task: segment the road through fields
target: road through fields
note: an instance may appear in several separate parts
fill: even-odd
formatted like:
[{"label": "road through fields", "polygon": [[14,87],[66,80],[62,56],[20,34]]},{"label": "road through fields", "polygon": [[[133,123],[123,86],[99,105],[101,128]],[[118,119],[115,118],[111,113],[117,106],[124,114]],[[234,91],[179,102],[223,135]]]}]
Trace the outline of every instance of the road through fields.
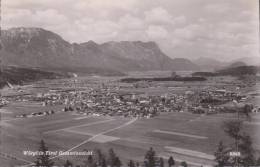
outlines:
[{"label": "road through fields", "polygon": [[[97,134],[86,140],[80,143],[65,151],[63,152],[69,152],[87,143],[91,141],[97,137],[98,137],[105,134],[116,130],[127,126],[133,124],[136,120],[137,122],[138,118],[135,118],[125,123],[124,124],[114,128],[107,130]],[[59,155],[57,156],[51,157],[51,159],[54,159],[59,157],[63,155]],[[108,121],[113,121],[113,119],[109,120],[105,120]],[[28,164],[28,165],[32,165],[35,163],[30,163],[32,164]],[[86,123],[84,126],[87,126]],[[100,120],[99,123],[101,122]],[[84,125],[80,125],[82,126]],[[93,123],[92,124],[93,126]]]},{"label": "road through fields", "polygon": [[[64,152],[68,152],[73,150],[81,146],[82,145],[83,145],[91,141],[95,138],[101,135],[103,135],[107,133],[111,132],[124,127],[134,123],[137,119],[138,118],[135,118],[131,120],[122,125],[119,126],[108,130],[95,135],[88,139],[69,149],[66,151]],[[56,156],[51,158],[52,159],[62,156],[60,155]]]},{"label": "road through fields", "polygon": [[93,125],[104,123],[113,121],[116,119],[109,119],[107,120],[94,122],[80,125],[76,126],[72,126],[67,128],[65,128],[54,130],[43,132],[43,134],[46,134],[60,131],[69,129],[81,127]]}]

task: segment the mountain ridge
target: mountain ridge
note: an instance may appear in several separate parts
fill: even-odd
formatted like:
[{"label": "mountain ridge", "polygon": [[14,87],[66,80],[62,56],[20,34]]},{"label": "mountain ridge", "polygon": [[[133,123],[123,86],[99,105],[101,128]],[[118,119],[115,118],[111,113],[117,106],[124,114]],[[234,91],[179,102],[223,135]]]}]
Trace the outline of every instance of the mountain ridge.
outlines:
[{"label": "mountain ridge", "polygon": [[106,42],[102,44],[98,44],[94,41],[90,41],[81,43],[70,43],[57,34],[41,28],[29,28],[21,27],[19,28],[12,28],[7,30],[3,30],[2,42],[5,50],[1,53],[9,56],[4,56],[3,59],[4,63],[14,65],[29,67],[69,69],[78,68],[98,68],[122,71],[132,71],[155,70],[198,70],[199,67],[187,59],[173,59],[164,54],[156,43],[152,41],[148,42],[136,41]]}]

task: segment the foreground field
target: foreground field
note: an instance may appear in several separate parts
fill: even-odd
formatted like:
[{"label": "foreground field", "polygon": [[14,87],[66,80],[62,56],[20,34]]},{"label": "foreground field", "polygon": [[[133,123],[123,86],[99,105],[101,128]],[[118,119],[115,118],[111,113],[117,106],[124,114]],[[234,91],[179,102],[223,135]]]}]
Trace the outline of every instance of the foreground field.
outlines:
[{"label": "foreground field", "polygon": [[[224,133],[222,127],[223,121],[228,120],[235,119],[235,115],[230,114],[214,115],[198,115],[187,113],[164,113],[155,118],[149,119],[144,118],[140,119],[117,117],[102,116],[98,117],[78,115],[72,112],[68,113],[61,112],[56,114],[47,116],[28,118],[14,118],[8,117],[1,122],[2,128],[2,141],[4,144],[1,148],[1,152],[28,161],[33,162],[35,157],[23,155],[23,151],[37,151],[40,139],[44,139],[49,149],[53,151],[74,151],[91,150],[99,148],[105,151],[112,147],[125,163],[130,158],[137,161],[142,161],[145,153],[151,146],[155,149],[157,154],[166,158],[172,154],[178,160],[185,160],[191,164],[196,165],[204,164],[213,165],[213,154],[220,139],[226,143],[231,143],[230,139]],[[246,122],[244,129],[253,136],[254,140],[257,141],[257,135],[256,131],[260,124],[259,115],[253,115],[252,122]],[[58,164],[69,158],[73,163],[81,163],[87,158],[84,156],[59,156],[52,159]],[[16,104],[2,108],[6,111],[10,111],[9,115],[14,113],[14,106],[18,107]],[[11,166],[14,164],[14,161],[5,159],[5,163]],[[23,111],[22,107],[28,108],[28,105],[19,105],[20,112]],[[260,144],[256,142],[254,147],[260,150]],[[21,165],[29,162],[23,162],[18,160]],[[192,156],[194,153],[197,155]]]}]

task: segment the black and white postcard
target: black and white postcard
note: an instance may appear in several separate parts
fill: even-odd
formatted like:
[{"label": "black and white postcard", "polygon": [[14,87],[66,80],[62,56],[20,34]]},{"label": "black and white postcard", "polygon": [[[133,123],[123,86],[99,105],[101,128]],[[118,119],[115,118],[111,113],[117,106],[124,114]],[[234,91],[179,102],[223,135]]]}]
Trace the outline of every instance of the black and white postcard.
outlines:
[{"label": "black and white postcard", "polygon": [[0,167],[256,167],[260,166],[260,83],[259,0],[0,0]]}]

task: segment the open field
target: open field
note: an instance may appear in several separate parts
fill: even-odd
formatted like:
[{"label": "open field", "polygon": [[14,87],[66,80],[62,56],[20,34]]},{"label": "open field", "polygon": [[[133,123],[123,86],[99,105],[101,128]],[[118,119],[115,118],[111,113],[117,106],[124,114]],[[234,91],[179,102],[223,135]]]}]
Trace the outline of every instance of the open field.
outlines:
[{"label": "open field", "polygon": [[[72,113],[61,113],[50,116],[21,119],[16,119],[5,122],[2,129],[2,141],[6,144],[1,148],[1,152],[8,153],[32,162],[36,157],[23,156],[22,151],[27,150],[37,151],[38,144],[41,139],[45,140],[50,150],[61,150],[63,151],[71,149],[81,151],[85,149],[91,150],[95,148],[100,148],[106,151],[112,147],[120,157],[125,161],[130,157],[133,159],[141,161],[145,153],[149,147],[153,147],[159,155],[165,156],[171,153],[167,148],[172,147],[201,152],[207,154],[212,155],[218,142],[221,140],[230,144],[230,139],[223,133],[222,126],[223,120],[233,119],[232,115],[215,116],[215,115],[204,116],[185,113],[165,113],[153,119],[139,119],[130,124],[127,124],[132,119],[119,117],[89,117],[76,115]],[[244,124],[247,131],[255,137],[253,129],[259,126],[260,120],[256,117],[253,122]],[[72,160],[87,158],[85,157],[69,157],[63,156],[56,159],[63,159],[68,158]],[[177,157],[182,157],[179,152],[172,152]],[[194,164],[201,161],[193,159]],[[126,124],[126,126],[119,127]]]}]

